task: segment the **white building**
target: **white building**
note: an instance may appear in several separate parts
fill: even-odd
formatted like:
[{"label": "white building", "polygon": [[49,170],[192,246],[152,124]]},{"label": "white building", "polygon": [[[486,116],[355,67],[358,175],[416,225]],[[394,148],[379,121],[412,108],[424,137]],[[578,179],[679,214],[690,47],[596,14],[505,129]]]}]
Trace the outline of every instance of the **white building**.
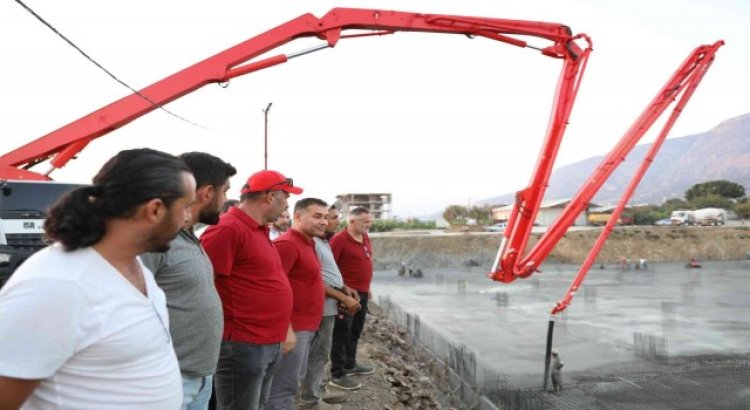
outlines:
[{"label": "white building", "polygon": [[[559,217],[565,207],[570,203],[571,199],[555,199],[551,200],[545,200],[540,204],[540,208],[536,217],[535,223],[544,226],[549,226]],[[508,205],[492,209],[492,217],[497,221],[507,221],[510,217],[514,204]],[[574,220],[573,226],[583,226],[587,225],[587,211],[582,213]],[[588,208],[599,206],[591,203]]]},{"label": "white building", "polygon": [[391,208],[392,198],[390,193],[349,193],[337,195],[335,205],[340,210],[342,220],[346,220],[350,210],[358,207],[362,207],[368,209],[373,219],[376,220],[390,219],[392,217],[391,212]]}]

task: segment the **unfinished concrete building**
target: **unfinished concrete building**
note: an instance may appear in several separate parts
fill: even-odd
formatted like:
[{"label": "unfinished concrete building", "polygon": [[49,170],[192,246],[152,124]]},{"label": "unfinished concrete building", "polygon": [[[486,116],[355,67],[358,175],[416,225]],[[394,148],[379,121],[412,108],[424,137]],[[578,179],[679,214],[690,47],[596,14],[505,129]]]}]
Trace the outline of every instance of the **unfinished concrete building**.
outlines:
[{"label": "unfinished concrete building", "polygon": [[392,217],[391,210],[391,193],[349,193],[337,195],[335,204],[341,213],[342,220],[346,220],[350,210],[358,207],[362,207],[369,210],[373,220],[389,219]]}]

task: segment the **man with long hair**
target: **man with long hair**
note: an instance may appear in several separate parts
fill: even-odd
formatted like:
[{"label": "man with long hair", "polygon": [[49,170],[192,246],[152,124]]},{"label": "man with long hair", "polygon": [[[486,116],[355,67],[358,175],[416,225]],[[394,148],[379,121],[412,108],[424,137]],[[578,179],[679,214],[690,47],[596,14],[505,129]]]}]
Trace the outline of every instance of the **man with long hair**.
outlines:
[{"label": "man with long hair", "polygon": [[6,408],[95,408],[179,409],[182,403],[182,389],[178,364],[172,343],[164,294],[138,258],[140,253],[166,250],[190,216],[190,207],[195,197],[195,179],[183,161],[169,154],[149,149],[121,151],[107,162],[93,179],[93,184],[67,193],[50,209],[45,224],[46,235],[55,243],[32,256],[18,269],[0,292],[0,402]]}]

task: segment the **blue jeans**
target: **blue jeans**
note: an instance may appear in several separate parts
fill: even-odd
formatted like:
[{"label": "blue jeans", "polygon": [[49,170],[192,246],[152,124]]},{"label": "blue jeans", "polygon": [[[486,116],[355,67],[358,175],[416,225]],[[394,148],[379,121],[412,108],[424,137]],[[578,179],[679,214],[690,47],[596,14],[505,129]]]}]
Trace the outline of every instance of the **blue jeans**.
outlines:
[{"label": "blue jeans", "polygon": [[182,410],[207,410],[212,390],[212,376],[196,377],[188,377],[182,376],[183,394],[184,394]]},{"label": "blue jeans", "polygon": [[294,410],[294,399],[299,389],[300,381],[306,372],[308,360],[309,349],[315,333],[314,331],[299,331],[295,333],[297,341],[294,349],[286,354],[277,364],[275,369],[268,402],[267,407],[268,410]]},{"label": "blue jeans", "polygon": [[260,345],[234,341],[222,341],[219,360],[215,377],[217,408],[221,410],[263,410],[267,402],[273,375],[273,369],[280,357],[280,344]]}]

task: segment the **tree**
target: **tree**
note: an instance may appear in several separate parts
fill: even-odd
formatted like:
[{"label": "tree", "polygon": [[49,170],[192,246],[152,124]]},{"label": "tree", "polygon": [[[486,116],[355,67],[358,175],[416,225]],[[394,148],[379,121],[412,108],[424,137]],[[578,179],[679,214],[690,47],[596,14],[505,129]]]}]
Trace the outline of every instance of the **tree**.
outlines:
[{"label": "tree", "polygon": [[713,208],[734,209],[735,205],[733,201],[729,198],[714,194],[704,196],[695,198],[690,201],[690,203],[694,209],[709,208]]},{"label": "tree", "polygon": [[724,180],[715,180],[694,185],[685,192],[685,199],[692,202],[695,199],[715,195],[731,199],[737,199],[745,196],[745,190],[742,185],[732,182]]},{"label": "tree", "polygon": [[682,199],[676,198],[671,198],[667,200],[662,204],[662,209],[668,214],[676,210],[683,209],[692,209],[692,205]]},{"label": "tree", "polygon": [[457,220],[461,219],[465,219],[468,215],[468,211],[466,207],[459,205],[449,205],[443,213],[443,218],[451,224],[454,224]]},{"label": "tree", "polygon": [[640,206],[633,208],[633,216],[634,224],[639,225],[652,225],[658,220],[668,217],[671,211],[667,212],[663,211],[660,207],[651,205],[645,206]]},{"label": "tree", "polygon": [[492,223],[492,208],[486,205],[480,206],[475,206],[470,207],[472,208],[468,210],[468,217],[476,220],[478,225],[486,225]]},{"label": "tree", "polygon": [[735,208],[735,212],[743,219],[750,219],[750,201],[745,201],[745,202],[738,204]]}]

